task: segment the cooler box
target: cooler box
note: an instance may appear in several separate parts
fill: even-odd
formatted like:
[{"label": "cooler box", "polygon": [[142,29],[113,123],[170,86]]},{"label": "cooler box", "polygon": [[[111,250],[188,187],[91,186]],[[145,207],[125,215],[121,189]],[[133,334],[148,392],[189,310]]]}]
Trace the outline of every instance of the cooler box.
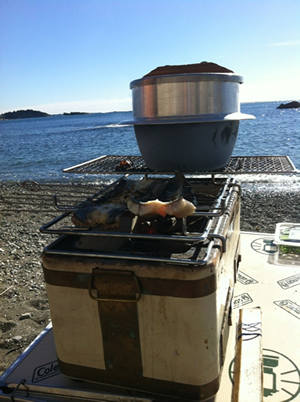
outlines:
[{"label": "cooler box", "polygon": [[[226,349],[230,320],[231,299],[239,258],[239,206],[237,202],[235,208],[223,218],[223,229],[226,239],[226,252],[222,251],[221,241],[217,238],[209,242],[212,246],[205,264],[188,265],[93,257],[92,255],[76,256],[76,249],[72,249],[76,236],[63,236],[46,248],[43,255],[43,266],[49,301],[57,354],[61,370],[65,375],[75,378],[117,386],[162,396],[175,396],[181,400],[202,400],[217,394]],[[65,255],[60,254],[61,250],[67,250]]]}]

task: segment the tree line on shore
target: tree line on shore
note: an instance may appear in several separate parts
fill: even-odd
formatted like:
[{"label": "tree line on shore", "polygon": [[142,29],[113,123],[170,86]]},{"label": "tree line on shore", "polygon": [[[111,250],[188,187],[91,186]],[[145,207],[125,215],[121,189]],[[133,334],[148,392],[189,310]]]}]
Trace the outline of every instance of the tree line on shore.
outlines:
[{"label": "tree line on shore", "polygon": [[[26,109],[28,110],[20,110],[4,113],[0,115],[0,119],[3,120],[19,119],[37,117],[46,117],[51,116],[50,114],[43,112],[30,109]],[[70,116],[70,115],[87,114],[84,112],[69,112],[67,113],[63,113],[63,115]]]}]

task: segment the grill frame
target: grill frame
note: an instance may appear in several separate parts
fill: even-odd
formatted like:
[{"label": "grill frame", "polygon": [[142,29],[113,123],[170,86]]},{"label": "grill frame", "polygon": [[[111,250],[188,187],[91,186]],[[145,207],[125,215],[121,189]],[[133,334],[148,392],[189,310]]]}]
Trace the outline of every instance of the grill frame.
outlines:
[{"label": "grill frame", "polygon": [[[212,250],[213,245],[217,242],[221,248],[222,252],[226,252],[226,239],[221,230],[229,218],[232,208],[232,204],[239,203],[240,195],[240,187],[236,180],[232,178],[225,178],[222,182],[218,193],[209,207],[207,211],[197,211],[192,215],[207,217],[207,222],[202,232],[175,234],[144,234],[129,232],[108,231],[96,230],[91,231],[89,227],[77,227],[66,225],[64,221],[70,216],[74,207],[70,209],[62,209],[66,212],[40,227],[40,232],[48,234],[58,234],[64,237],[68,235],[108,238],[136,239],[170,241],[189,242],[196,246],[208,242],[206,255],[203,260],[199,259],[200,249],[195,251],[194,255],[189,258],[183,259],[179,257],[166,258],[131,255],[119,253],[107,253],[99,251],[93,252],[85,250],[52,250],[52,247],[45,247],[44,253],[49,254],[81,256],[88,256],[96,258],[102,258],[132,260],[160,262],[166,263],[169,262],[187,265],[201,265],[206,264]],[[190,181],[195,183],[204,181],[209,182],[208,179],[191,178]],[[115,184],[123,179],[119,179],[108,187],[113,188]],[[184,229],[186,222],[182,224]]]},{"label": "grill frame", "polygon": [[[97,175],[102,174],[166,174],[175,173],[172,171],[153,171],[147,167],[142,156],[134,155],[129,156],[125,155],[103,155],[96,158],[70,167],[63,170],[64,173],[87,174]],[[205,171],[181,172],[185,174],[278,174],[299,173],[292,161],[288,156],[279,156],[281,155],[271,156],[266,155],[264,156],[235,156],[231,157],[227,165],[222,169],[214,171]],[[130,162],[130,166],[124,168],[120,168],[120,163],[125,160]]]}]

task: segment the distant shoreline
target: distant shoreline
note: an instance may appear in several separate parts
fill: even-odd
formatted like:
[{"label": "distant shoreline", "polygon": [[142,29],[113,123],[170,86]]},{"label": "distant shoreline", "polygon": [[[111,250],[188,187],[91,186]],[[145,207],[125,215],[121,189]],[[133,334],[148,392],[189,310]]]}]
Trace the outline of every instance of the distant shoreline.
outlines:
[{"label": "distant shoreline", "polygon": [[21,119],[46,117],[65,116],[88,115],[91,114],[102,114],[130,112],[132,111],[122,111],[100,112],[67,112],[55,114],[49,114],[44,112],[32,110],[17,110],[19,111],[14,111],[1,114],[0,115],[0,120],[5,120],[5,121]]},{"label": "distant shoreline", "polygon": [[[132,110],[123,110],[104,112],[85,112],[79,111],[56,113],[52,114],[36,110],[28,109],[26,110],[20,110],[12,111],[0,114],[0,120],[11,120],[27,118],[45,117],[66,116],[86,115],[95,114],[123,113],[127,112],[128,113],[132,112]],[[248,101],[240,102],[241,105],[249,104],[262,103],[269,103],[278,104],[279,107],[282,102],[288,102],[288,100],[278,100],[274,101]],[[291,102],[297,102],[296,100]]]}]

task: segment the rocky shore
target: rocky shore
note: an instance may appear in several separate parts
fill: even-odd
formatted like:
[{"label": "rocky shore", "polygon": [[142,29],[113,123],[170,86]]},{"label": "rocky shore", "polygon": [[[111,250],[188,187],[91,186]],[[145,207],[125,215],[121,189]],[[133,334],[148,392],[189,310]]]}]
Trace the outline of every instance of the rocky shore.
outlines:
[{"label": "rocky shore", "polygon": [[[41,184],[33,182],[23,182],[21,183],[0,183],[0,306],[0,373],[4,371],[40,332],[46,326],[50,319],[50,313],[40,260],[40,256],[44,246],[52,240],[53,236],[39,233],[39,227],[60,214],[54,207],[53,196],[57,193],[59,205],[73,205],[100,190],[99,186],[84,184]],[[248,231],[268,232],[273,233],[275,229],[275,223],[284,221],[299,222],[300,214],[300,191],[270,192],[257,192],[248,190],[242,193],[241,229]]]}]

